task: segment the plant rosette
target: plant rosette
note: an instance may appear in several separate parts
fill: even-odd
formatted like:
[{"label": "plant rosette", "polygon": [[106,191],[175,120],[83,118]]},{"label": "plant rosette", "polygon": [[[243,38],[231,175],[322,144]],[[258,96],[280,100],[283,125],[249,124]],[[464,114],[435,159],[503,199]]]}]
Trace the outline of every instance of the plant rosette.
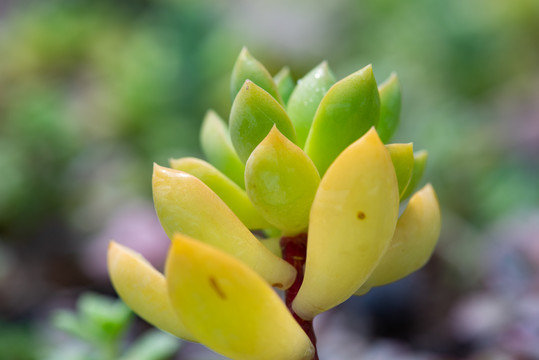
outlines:
[{"label": "plant rosette", "polygon": [[[394,73],[378,87],[370,65],[336,82],[326,62],[317,66],[295,84],[286,67],[273,78],[263,65],[243,48],[232,71],[231,94],[233,101],[228,123],[209,110],[202,124],[201,143],[208,162],[193,158],[172,159],[169,167],[154,165],[152,186],[155,208],[163,228],[171,239],[171,245],[163,274],[154,269],[142,256],[114,242],[109,246],[108,261],[111,280],[119,296],[140,316],[155,326],[182,339],[199,342],[230,359],[281,359],[285,360],[318,359],[312,321],[315,316],[340,304],[352,296],[365,294],[369,289],[396,281],[421,268],[431,256],[440,233],[441,219],[439,205],[433,188],[429,183],[417,191],[426,163],[426,151],[414,152],[412,144],[387,144],[399,124],[401,100],[399,81]],[[284,303],[273,287],[286,291]],[[405,209],[399,217],[399,207]]]}]

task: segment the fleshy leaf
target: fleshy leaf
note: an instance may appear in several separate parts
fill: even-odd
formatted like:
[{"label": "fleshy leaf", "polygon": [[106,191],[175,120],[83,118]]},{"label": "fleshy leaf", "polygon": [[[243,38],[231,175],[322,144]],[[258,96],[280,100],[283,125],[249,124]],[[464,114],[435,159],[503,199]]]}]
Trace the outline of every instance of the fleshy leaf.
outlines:
[{"label": "fleshy leaf", "polygon": [[297,143],[299,147],[303,148],[310,130],[316,111],[322,99],[329,89],[335,83],[335,79],[326,62],[324,61],[299,80],[297,85],[292,94],[287,105],[287,110],[291,120],[295,128],[297,137]]},{"label": "fleshy leaf", "polygon": [[316,112],[305,146],[305,151],[314,162],[322,176],[333,161],[345,148],[354,142],[379,121],[380,103],[378,91],[371,64],[360,70],[339,81],[331,87],[322,100]]},{"label": "fleshy leaf", "polygon": [[414,165],[413,143],[402,144],[398,143],[385,145],[390,154],[395,170],[398,183],[399,195],[402,196],[411,179]]},{"label": "fleshy leaf", "polygon": [[295,83],[291,75],[288,67],[283,67],[274,77],[274,81],[278,88],[280,94],[284,103],[287,104],[291,94],[295,87]]},{"label": "fleshy leaf", "polygon": [[182,235],[175,235],[167,261],[165,272],[171,301],[179,316],[187,325],[200,342],[215,351],[232,359],[241,360],[272,360],[276,359],[305,360],[312,359],[314,351],[310,340],[289,312],[280,298],[267,283],[247,266],[233,257],[217,249]]},{"label": "fleshy leaf", "polygon": [[441,223],[441,218],[439,206],[434,189],[428,184],[412,196],[405,210],[399,219],[390,246],[369,278],[359,291],[364,293],[366,289],[391,283],[400,279],[421,268],[431,256],[440,233]]},{"label": "fleshy leaf", "polygon": [[220,197],[244,224],[248,229],[260,229],[269,227],[270,225],[253,205],[249,199],[245,191],[207,162],[194,158],[170,159],[171,168],[188,173],[198,178]]},{"label": "fleshy leaf", "polygon": [[280,258],[282,258],[282,250],[280,246],[280,237],[270,237],[272,238],[268,238],[260,239],[261,243],[269,249],[272,253]]},{"label": "fleshy leaf", "polygon": [[296,275],[295,269],[283,260],[275,256],[259,242],[230,209],[210,188],[197,178],[184,172],[154,165],[153,184],[153,195],[155,208],[161,224],[171,240],[175,233],[181,233],[212,245],[236,257],[245,263],[276,287],[285,288],[289,287]]},{"label": "fleshy leaf", "polygon": [[408,185],[401,196],[401,200],[405,199],[411,195],[414,191],[420,182],[423,176],[427,161],[428,157],[428,151],[422,150],[414,154],[414,165],[413,169],[412,176]]},{"label": "fleshy leaf", "polygon": [[386,143],[390,140],[398,127],[400,119],[401,103],[401,94],[400,85],[396,73],[392,73],[388,79],[379,87],[380,101],[380,119],[376,127],[378,133],[382,141]]},{"label": "fleshy leaf", "polygon": [[200,135],[200,140],[202,149],[208,161],[232,180],[241,187],[245,189],[244,180],[244,173],[245,167],[237,155],[231,142],[226,123],[213,111],[211,110],[206,113],[203,123]]},{"label": "fleshy leaf", "polygon": [[244,47],[241,51],[236,61],[232,72],[231,83],[231,98],[233,102],[246,80],[249,80],[256,84],[270,94],[275,100],[281,104],[283,104],[283,102],[276,85],[272,77],[265,67],[248,52],[247,48]]},{"label": "fleshy leaf", "polygon": [[195,338],[187,329],[182,321],[176,316],[169,299],[167,287],[164,276],[156,270],[139,254],[115,242],[111,242],[108,251],[108,268],[111,281],[116,291],[120,297],[135,313],[153,325],[178,337],[195,342]]},{"label": "fleshy leaf", "polygon": [[365,135],[342,152],[329,168],[322,180],[313,202],[310,217],[306,264],[304,281],[293,303],[293,309],[298,315],[307,320],[345,301],[364,283],[390,244],[397,220],[399,204],[398,187],[394,168],[389,154],[373,127]]},{"label": "fleshy leaf", "polygon": [[296,140],[296,135],[292,124],[284,108],[272,97],[267,92],[251,81],[247,80],[237,96],[232,106],[230,117],[230,134],[232,142],[240,159],[245,163],[253,150],[266,136],[274,125],[289,139],[294,143]]},{"label": "fleshy leaf", "polygon": [[255,149],[247,161],[245,174],[247,195],[269,223],[289,234],[294,234],[307,228],[310,208],[320,180],[316,167],[303,151],[284,136],[274,126],[268,135]]}]

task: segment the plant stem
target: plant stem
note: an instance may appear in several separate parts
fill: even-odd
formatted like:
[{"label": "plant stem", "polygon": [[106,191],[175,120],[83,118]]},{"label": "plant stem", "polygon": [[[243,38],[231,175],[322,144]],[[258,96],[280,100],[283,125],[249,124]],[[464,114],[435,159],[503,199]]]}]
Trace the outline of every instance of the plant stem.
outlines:
[{"label": "plant stem", "polygon": [[307,233],[302,233],[297,235],[289,237],[283,236],[280,241],[280,245],[282,250],[283,259],[293,266],[297,270],[297,275],[294,282],[290,288],[285,291],[285,302],[289,310],[295,319],[309,337],[314,347],[315,351],[313,360],[319,360],[316,345],[316,338],[313,326],[313,321],[308,321],[301,318],[292,310],[292,303],[296,296],[300,288],[304,278],[304,267],[306,258],[307,242]]}]

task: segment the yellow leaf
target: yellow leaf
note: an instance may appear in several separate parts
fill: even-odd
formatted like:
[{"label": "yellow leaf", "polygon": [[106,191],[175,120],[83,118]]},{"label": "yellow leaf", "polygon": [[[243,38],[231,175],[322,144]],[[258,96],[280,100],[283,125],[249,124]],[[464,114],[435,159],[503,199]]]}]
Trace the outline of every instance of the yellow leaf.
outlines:
[{"label": "yellow leaf", "polygon": [[230,209],[210,188],[197,178],[184,172],[155,165],[153,177],[153,193],[155,209],[163,228],[171,239],[175,233],[181,233],[197,239],[220,249],[241,260],[266,279],[269,283],[282,288],[288,288],[292,283],[296,275],[295,269],[288,263],[272,254],[267,248],[263,246]]},{"label": "yellow leaf", "polygon": [[304,281],[293,303],[293,308],[298,315],[305,319],[311,319],[317,314],[338,305],[350,297],[365,281],[386,250],[391,240],[398,216],[399,196],[396,176],[390,155],[372,127],[364,136],[343,151],[330,167],[322,179],[311,209]]},{"label": "yellow leaf", "polygon": [[236,360],[271,360],[280,359],[295,360],[312,359],[313,348],[309,338],[294,319],[280,298],[266,282],[248,267],[233,257],[210,246],[181,235],[175,235],[167,261],[165,272],[171,301],[180,318],[184,321],[200,342],[217,352]]},{"label": "yellow leaf", "polygon": [[139,254],[115,242],[110,242],[108,252],[108,266],[110,279],[116,291],[122,300],[137,314],[151,324],[178,337],[191,341],[195,341],[195,337],[188,331],[184,324],[176,315],[168,296],[168,291],[164,276],[156,270]]}]

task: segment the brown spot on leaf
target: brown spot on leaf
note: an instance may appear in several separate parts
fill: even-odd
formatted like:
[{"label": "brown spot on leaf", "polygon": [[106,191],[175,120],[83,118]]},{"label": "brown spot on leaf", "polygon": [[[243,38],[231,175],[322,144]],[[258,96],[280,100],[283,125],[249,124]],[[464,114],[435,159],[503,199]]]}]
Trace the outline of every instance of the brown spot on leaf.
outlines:
[{"label": "brown spot on leaf", "polygon": [[222,289],[219,286],[215,278],[211,277],[209,278],[209,282],[214,291],[217,293],[220,298],[225,299],[226,299],[226,296]]},{"label": "brown spot on leaf", "polygon": [[359,211],[357,214],[357,218],[361,220],[365,219],[366,218],[366,214],[362,211]]},{"label": "brown spot on leaf", "polygon": [[275,283],[271,285],[274,287],[279,288],[283,288],[283,284],[279,283]]}]

